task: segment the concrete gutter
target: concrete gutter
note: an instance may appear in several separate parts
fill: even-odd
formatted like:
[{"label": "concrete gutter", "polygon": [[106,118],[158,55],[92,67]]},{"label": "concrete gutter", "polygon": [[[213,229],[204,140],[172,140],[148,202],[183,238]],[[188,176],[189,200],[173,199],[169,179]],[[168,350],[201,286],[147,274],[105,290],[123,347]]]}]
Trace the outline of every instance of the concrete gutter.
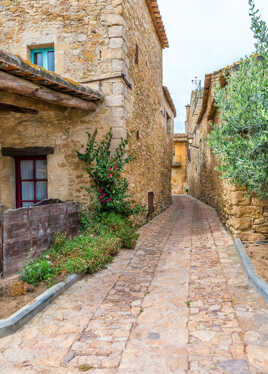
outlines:
[{"label": "concrete gutter", "polygon": [[42,310],[49,304],[58,296],[65,290],[78,281],[82,278],[84,274],[77,275],[75,274],[67,277],[66,282],[61,282],[52,287],[37,297],[32,303],[25,306],[13,314],[9,317],[5,319],[0,319],[0,338],[7,336],[15,332],[38,313],[38,312]]},{"label": "concrete gutter", "polygon": [[258,276],[253,267],[249,257],[243,245],[241,240],[239,238],[235,238],[235,246],[241,259],[248,277],[250,281],[254,286],[260,295],[268,302],[268,283]]}]

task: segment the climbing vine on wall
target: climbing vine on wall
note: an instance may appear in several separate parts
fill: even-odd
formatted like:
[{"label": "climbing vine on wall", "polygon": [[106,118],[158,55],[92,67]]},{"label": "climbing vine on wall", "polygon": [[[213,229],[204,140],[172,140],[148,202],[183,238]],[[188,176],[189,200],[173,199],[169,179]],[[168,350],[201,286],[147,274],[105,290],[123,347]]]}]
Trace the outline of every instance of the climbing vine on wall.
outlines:
[{"label": "climbing vine on wall", "polygon": [[112,211],[127,216],[137,213],[141,210],[141,207],[135,205],[128,194],[128,181],[122,175],[125,165],[132,161],[134,157],[129,152],[127,148],[129,139],[128,135],[125,139],[122,138],[120,143],[115,150],[111,151],[112,133],[112,129],[110,129],[103,140],[98,143],[96,139],[97,131],[92,135],[88,132],[88,140],[85,152],[83,153],[77,152],[78,158],[87,164],[87,172],[93,181],[94,185],[87,190],[91,194],[95,194],[96,207],[100,212],[105,211]]},{"label": "climbing vine on wall", "polygon": [[253,0],[249,0],[251,23],[251,30],[253,31],[255,40],[255,52],[252,56],[243,58],[234,70],[234,68],[225,69],[224,74],[226,82],[226,86],[222,88],[218,87],[215,93],[215,104],[220,114],[220,124],[214,124],[213,129],[208,138],[208,143],[220,160],[219,170],[221,171],[223,177],[229,179],[234,183],[242,185],[246,187],[249,193],[253,192],[262,199],[268,198],[268,68],[268,31],[266,23],[262,21],[259,12],[256,8]]}]

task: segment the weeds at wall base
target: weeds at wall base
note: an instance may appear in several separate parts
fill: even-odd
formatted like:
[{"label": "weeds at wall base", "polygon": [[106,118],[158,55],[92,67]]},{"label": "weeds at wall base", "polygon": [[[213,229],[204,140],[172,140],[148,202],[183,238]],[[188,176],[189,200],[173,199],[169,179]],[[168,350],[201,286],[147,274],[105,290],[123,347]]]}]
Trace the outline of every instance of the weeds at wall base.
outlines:
[{"label": "weeds at wall base", "polygon": [[92,274],[103,269],[113,260],[113,256],[117,255],[121,248],[135,248],[138,238],[137,227],[127,218],[112,212],[107,212],[95,216],[94,220],[89,216],[84,213],[81,217],[81,223],[82,231],[80,235],[72,239],[67,239],[66,234],[57,234],[54,244],[50,250],[46,251],[37,259],[32,261],[23,268],[21,274],[22,281],[37,286],[41,282],[45,282],[49,286],[53,285],[59,277],[64,277],[73,273],[77,274],[84,273]]}]

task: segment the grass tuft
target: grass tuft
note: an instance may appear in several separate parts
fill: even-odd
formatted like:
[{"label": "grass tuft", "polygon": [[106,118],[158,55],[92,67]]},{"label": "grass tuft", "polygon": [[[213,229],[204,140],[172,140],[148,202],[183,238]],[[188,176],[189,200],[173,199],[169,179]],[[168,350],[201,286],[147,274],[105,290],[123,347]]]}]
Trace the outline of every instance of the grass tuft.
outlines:
[{"label": "grass tuft", "polygon": [[78,274],[85,272],[91,274],[105,268],[119,252],[121,248],[134,248],[138,238],[137,227],[127,218],[115,213],[101,213],[103,214],[97,215],[93,219],[86,215],[82,216],[83,229],[82,233],[78,236],[72,239],[68,239],[65,234],[57,234],[52,248],[44,252],[39,258],[32,261],[22,269],[21,278],[23,281],[36,286],[41,282],[45,282],[50,286],[55,283],[58,277],[75,273]]}]

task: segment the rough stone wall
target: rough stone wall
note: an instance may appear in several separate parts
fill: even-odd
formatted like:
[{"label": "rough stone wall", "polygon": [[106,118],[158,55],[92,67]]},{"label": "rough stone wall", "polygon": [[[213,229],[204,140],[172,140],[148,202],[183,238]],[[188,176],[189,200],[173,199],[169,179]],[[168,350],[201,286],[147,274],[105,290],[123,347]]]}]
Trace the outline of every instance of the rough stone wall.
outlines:
[{"label": "rough stone wall", "polygon": [[50,205],[38,206],[30,208],[22,208],[15,210],[9,210],[4,213],[2,219],[2,224],[3,230],[1,238],[3,247],[2,252],[2,269],[0,269],[5,277],[13,274],[21,269],[26,261],[38,256],[52,245],[56,233],[64,232],[71,237],[78,234],[80,229],[79,216],[80,209],[79,204],[71,202],[55,204]]},{"label": "rough stone wall", "polygon": [[[67,1],[17,0],[0,2],[1,19],[0,24],[0,44],[3,49],[27,59],[30,55],[30,48],[43,47],[54,44],[55,52],[55,72],[80,82],[97,78],[97,82],[84,84],[100,90],[105,95],[105,103],[98,109],[97,113],[88,114],[73,110],[62,109],[18,96],[1,92],[0,97],[1,102],[11,104],[15,103],[38,110],[37,115],[0,112],[1,129],[0,136],[0,147],[7,147],[52,146],[55,150],[54,155],[48,155],[48,197],[58,198],[62,200],[69,199],[85,203],[89,200],[84,188],[88,183],[88,177],[82,162],[77,159],[76,150],[82,150],[87,140],[86,132],[98,129],[100,139],[107,131],[111,125],[114,129],[114,138],[117,143],[121,136],[125,134],[125,118],[121,93],[125,87],[121,78],[108,79],[103,81],[98,80],[113,77],[120,76],[123,68],[122,60],[125,52],[122,43],[122,38],[115,36],[122,32],[122,26],[125,22],[119,14],[121,11],[121,0]],[[0,200],[5,208],[15,208],[15,179],[14,158],[0,156]]]},{"label": "rough stone wall", "polygon": [[[20,0],[12,1],[8,0],[0,3],[1,18],[0,23],[0,44],[2,48],[14,54],[18,54],[25,59],[30,59],[30,49],[48,46],[54,46],[55,52],[55,72],[61,75],[100,90],[105,96],[105,104],[107,109],[105,118],[101,118],[100,122],[115,127],[114,136],[117,140],[124,134],[125,120],[123,108],[124,104],[124,91],[125,85],[121,78],[112,78],[118,77],[123,73],[127,73],[125,64],[126,46],[123,38],[125,21],[122,17],[122,0],[67,0],[63,1],[51,0]],[[97,117],[96,126],[99,121]]]},{"label": "rough stone wall", "polygon": [[[48,157],[48,197],[73,200],[86,203],[88,199],[84,188],[89,182],[82,162],[77,159],[75,151],[83,149],[87,139],[86,132],[99,128],[99,138],[113,126],[114,147],[126,133],[127,129],[134,132],[129,146],[136,154],[136,160],[126,171],[130,184],[130,192],[138,203],[147,204],[147,194],[152,191],[155,195],[156,207],[159,211],[170,202],[170,183],[173,127],[167,135],[167,111],[173,125],[173,115],[164,97],[162,89],[162,50],[146,5],[145,0],[68,0],[64,1],[48,0],[6,0],[0,3],[0,47],[29,60],[30,49],[54,45],[55,51],[55,69],[57,73],[101,91],[105,97],[105,103],[99,107],[98,112],[89,115],[73,110],[66,110],[32,101],[27,98],[27,106],[40,111],[37,115],[9,113],[0,112],[1,126],[0,147],[54,146],[56,152]],[[15,208],[15,180],[14,159],[0,156],[0,201],[6,208]],[[25,105],[25,98],[0,92],[0,99],[7,103],[19,102]],[[139,64],[135,64],[136,42],[139,47]]]},{"label": "rough stone wall", "polygon": [[[187,182],[189,187],[189,191],[191,195],[198,197],[200,196],[200,185],[199,181],[200,177],[200,161],[199,142],[200,144],[199,135],[199,125],[197,125],[197,122],[200,111],[201,110],[202,98],[198,90],[192,91],[190,104],[187,109],[186,131],[188,136],[190,139],[188,145],[187,157],[188,161],[187,166]],[[193,137],[193,139],[190,138]]]},{"label": "rough stone wall", "polygon": [[181,194],[185,193],[187,186],[188,188],[187,181],[187,154],[188,142],[186,134],[175,134],[173,144],[173,152],[172,175],[171,181],[172,187],[172,194]]},{"label": "rough stone wall", "polygon": [[244,240],[261,240],[268,237],[268,201],[262,201],[254,196],[248,196],[247,191],[242,186],[236,186],[221,178],[219,174],[215,169],[218,163],[217,159],[206,143],[206,139],[211,129],[210,124],[211,119],[215,123],[219,123],[219,115],[214,109],[213,105],[214,93],[216,86],[220,79],[220,74],[217,72],[211,75],[211,81],[206,108],[204,114],[200,123],[196,123],[202,107],[202,98],[199,102],[194,111],[193,106],[193,100],[191,100],[190,113],[187,123],[188,136],[193,135],[192,142],[189,147],[190,151],[190,160],[187,169],[189,188],[192,195],[215,207],[223,220],[232,233]]},{"label": "rough stone wall", "polygon": [[[122,0],[66,0],[62,1],[54,0],[5,0],[0,3],[1,20],[0,25],[0,45],[12,53],[17,54],[24,58],[29,59],[31,48],[54,45],[55,51],[55,68],[57,73],[78,81],[88,78],[91,72],[96,79],[97,74],[108,73],[111,69],[112,61],[110,50],[114,43],[109,37],[111,27],[116,21],[112,18],[117,16],[121,9]],[[120,18],[115,24],[120,24]]]},{"label": "rough stone wall", "polygon": [[171,202],[171,168],[172,152],[173,122],[174,116],[164,96],[162,88],[162,49],[146,4],[145,0],[125,0],[123,11],[123,16],[126,21],[126,36],[128,49],[127,62],[129,69],[129,75],[133,85],[133,90],[129,90],[126,99],[126,108],[128,113],[127,122],[127,129],[133,133],[130,143],[130,148],[135,152],[136,160],[128,168],[127,172],[130,183],[130,191],[138,197],[138,201],[147,205],[149,191],[154,193],[156,210],[160,211]]},{"label": "rough stone wall", "polygon": [[[47,155],[48,181],[48,198],[57,198],[61,200],[69,200],[78,201],[85,204],[88,202],[88,195],[84,188],[89,182],[84,163],[77,158],[76,151],[82,150],[86,143],[87,139],[86,132],[98,128],[100,137],[108,130],[109,122],[105,120],[107,113],[107,109],[104,105],[99,110],[97,114],[89,114],[76,110],[69,110],[52,105],[38,102],[33,100],[16,95],[0,92],[0,101],[6,103],[19,105],[37,110],[39,114],[25,114],[0,111],[0,140],[1,148],[6,147],[20,148],[37,146],[44,147],[54,147],[54,154]],[[4,209],[16,207],[15,199],[16,195],[15,170],[15,158],[3,156],[0,152],[0,200],[4,207]]]}]

